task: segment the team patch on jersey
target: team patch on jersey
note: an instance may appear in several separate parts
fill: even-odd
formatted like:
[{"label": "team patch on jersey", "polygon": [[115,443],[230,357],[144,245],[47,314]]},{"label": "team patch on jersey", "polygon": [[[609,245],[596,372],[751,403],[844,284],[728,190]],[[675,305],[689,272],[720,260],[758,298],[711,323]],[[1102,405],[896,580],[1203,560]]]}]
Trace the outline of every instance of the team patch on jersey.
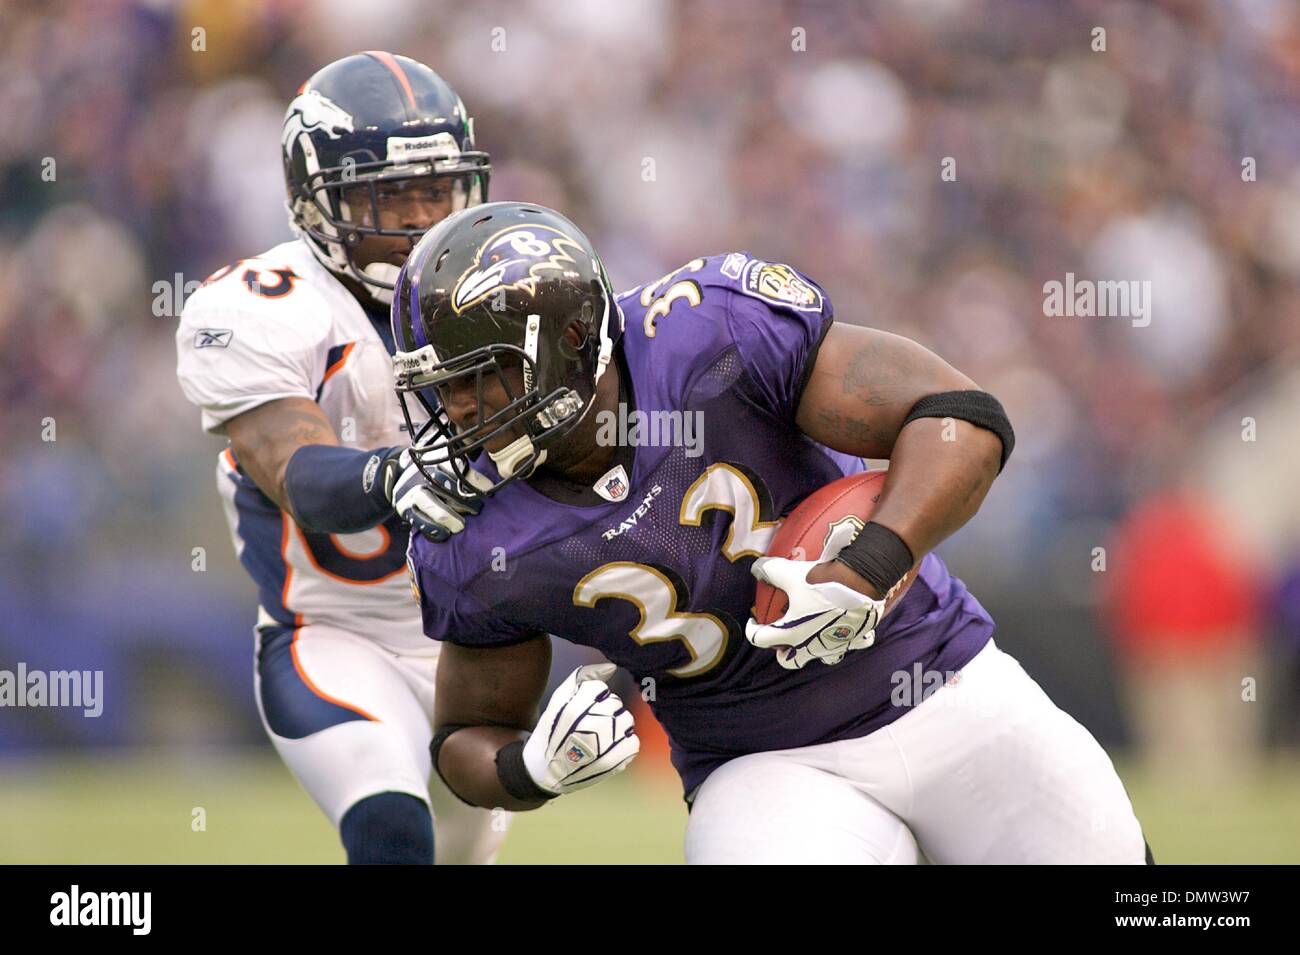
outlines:
[{"label": "team patch on jersey", "polygon": [[652,506],[656,497],[662,492],[662,488],[659,484],[655,484],[646,495],[641,504],[633,511],[631,515],[622,521],[618,526],[610,528],[603,532],[602,536],[604,540],[608,541],[628,531],[637,526],[638,520],[648,512]]},{"label": "team patch on jersey", "polygon": [[228,346],[233,336],[233,329],[225,329],[205,328],[197,330],[194,342],[194,348],[220,347],[224,348]]},{"label": "team patch on jersey", "polygon": [[768,302],[793,308],[802,311],[820,312],[823,307],[823,297],[820,291],[788,265],[754,260],[746,268],[742,281],[742,289],[744,293]]},{"label": "team patch on jersey", "polygon": [[364,467],[362,480],[363,486],[363,492],[367,494],[371,493],[381,462],[380,456],[376,454],[371,456]]}]

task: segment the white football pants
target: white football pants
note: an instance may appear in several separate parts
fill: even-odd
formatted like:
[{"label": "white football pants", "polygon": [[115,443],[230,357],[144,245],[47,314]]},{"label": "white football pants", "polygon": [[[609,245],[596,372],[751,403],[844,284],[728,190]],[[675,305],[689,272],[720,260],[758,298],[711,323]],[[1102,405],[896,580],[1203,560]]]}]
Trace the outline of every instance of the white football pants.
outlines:
[{"label": "white football pants", "polygon": [[916,864],[921,856],[935,864],[1004,863],[1145,863],[1145,841],[1129,798],[1109,758],[1088,730],[1055,705],[1017,661],[990,642],[956,676],[894,722],[861,738],[739,757],[716,769],[697,790],[688,822],[685,845],[688,864],[773,863]]},{"label": "white football pants", "polygon": [[409,793],[430,805],[435,821],[435,852],[437,864],[491,863],[503,842],[511,814],[472,807],[454,797],[432,769],[430,753],[437,655],[400,655],[360,635],[326,625],[314,624],[296,628],[263,628],[257,642],[256,696],[263,725],[284,762],[336,828],[349,808],[363,798],[385,792]]}]

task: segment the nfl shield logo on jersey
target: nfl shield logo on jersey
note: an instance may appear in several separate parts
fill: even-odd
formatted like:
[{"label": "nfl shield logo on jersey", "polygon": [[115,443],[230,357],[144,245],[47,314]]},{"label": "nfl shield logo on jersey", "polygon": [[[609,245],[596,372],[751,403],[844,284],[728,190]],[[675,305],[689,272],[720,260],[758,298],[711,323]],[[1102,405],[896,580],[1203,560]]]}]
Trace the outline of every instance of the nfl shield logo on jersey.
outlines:
[{"label": "nfl shield logo on jersey", "polygon": [[621,464],[606,473],[596,481],[593,487],[597,494],[608,501],[615,502],[622,501],[627,496],[629,488],[629,481],[625,469]]},{"label": "nfl shield logo on jersey", "polygon": [[618,500],[626,495],[627,485],[620,476],[614,476],[607,481],[604,487],[607,495],[613,500]]}]

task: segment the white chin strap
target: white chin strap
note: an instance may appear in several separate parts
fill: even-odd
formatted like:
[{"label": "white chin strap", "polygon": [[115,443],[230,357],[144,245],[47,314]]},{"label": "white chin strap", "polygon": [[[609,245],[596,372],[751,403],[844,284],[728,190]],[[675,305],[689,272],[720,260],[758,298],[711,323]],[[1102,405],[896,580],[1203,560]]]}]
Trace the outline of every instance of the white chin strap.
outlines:
[{"label": "white chin strap", "polygon": [[598,384],[611,361],[615,337],[610,334],[610,327],[611,312],[615,313],[619,333],[623,331],[624,318],[621,309],[613,298],[607,294],[604,313],[602,317],[599,331],[600,345],[597,357],[597,364],[594,382]]},{"label": "white chin strap", "polygon": [[[400,268],[390,263],[382,262],[374,262],[362,269],[362,274],[370,278],[395,287],[400,273]],[[393,290],[367,284],[366,288],[371,297],[382,304],[391,305],[393,296]]]},{"label": "white chin strap", "polygon": [[525,434],[497,452],[489,452],[489,456],[496,466],[503,479],[513,477],[519,467],[535,455],[530,471],[544,463],[547,456],[547,450],[536,452],[530,437]]}]

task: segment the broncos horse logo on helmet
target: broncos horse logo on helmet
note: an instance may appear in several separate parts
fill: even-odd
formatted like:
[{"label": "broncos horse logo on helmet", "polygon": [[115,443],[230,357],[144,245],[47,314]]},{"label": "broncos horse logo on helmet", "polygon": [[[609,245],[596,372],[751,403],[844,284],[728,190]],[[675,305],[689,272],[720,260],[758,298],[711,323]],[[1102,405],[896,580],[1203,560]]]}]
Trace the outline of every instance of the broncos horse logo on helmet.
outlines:
[{"label": "broncos horse logo on helmet", "polygon": [[287,110],[281,140],[291,226],[305,238],[318,259],[333,272],[359,281],[377,301],[390,302],[399,267],[386,261],[358,267],[353,253],[367,235],[406,237],[412,249],[425,228],[384,228],[380,226],[379,186],[428,178],[444,180],[450,185],[452,212],[487,201],[490,168],[489,154],[475,148],[473,122],[460,98],[436,72],[414,60],[381,51],[371,51],[342,58],[324,67],[303,84]]},{"label": "broncos horse logo on helmet", "polygon": [[[395,384],[412,439],[412,454],[422,469],[449,463],[460,478],[461,492],[468,497],[489,494],[546,462],[547,448],[574,427],[586,413],[624,327],[623,315],[603,265],[583,232],[561,214],[529,203],[497,202],[453,214],[428,231],[404,265],[392,306]],[[475,425],[459,432],[443,411],[436,391],[459,381],[471,381],[480,396],[486,376],[498,378],[510,402],[488,416],[479,403]],[[487,452],[500,477],[484,491],[468,480],[470,466],[489,443],[514,430],[519,435],[503,448]],[[422,405],[429,421],[417,430],[407,401],[412,399]],[[522,371],[522,392],[512,387],[506,369],[514,366]]]},{"label": "broncos horse logo on helmet", "polygon": [[282,141],[284,148],[289,149],[302,133],[322,129],[331,140],[337,140],[345,133],[354,133],[353,117],[315,89],[308,89],[301,93],[290,103],[284,123]]}]

